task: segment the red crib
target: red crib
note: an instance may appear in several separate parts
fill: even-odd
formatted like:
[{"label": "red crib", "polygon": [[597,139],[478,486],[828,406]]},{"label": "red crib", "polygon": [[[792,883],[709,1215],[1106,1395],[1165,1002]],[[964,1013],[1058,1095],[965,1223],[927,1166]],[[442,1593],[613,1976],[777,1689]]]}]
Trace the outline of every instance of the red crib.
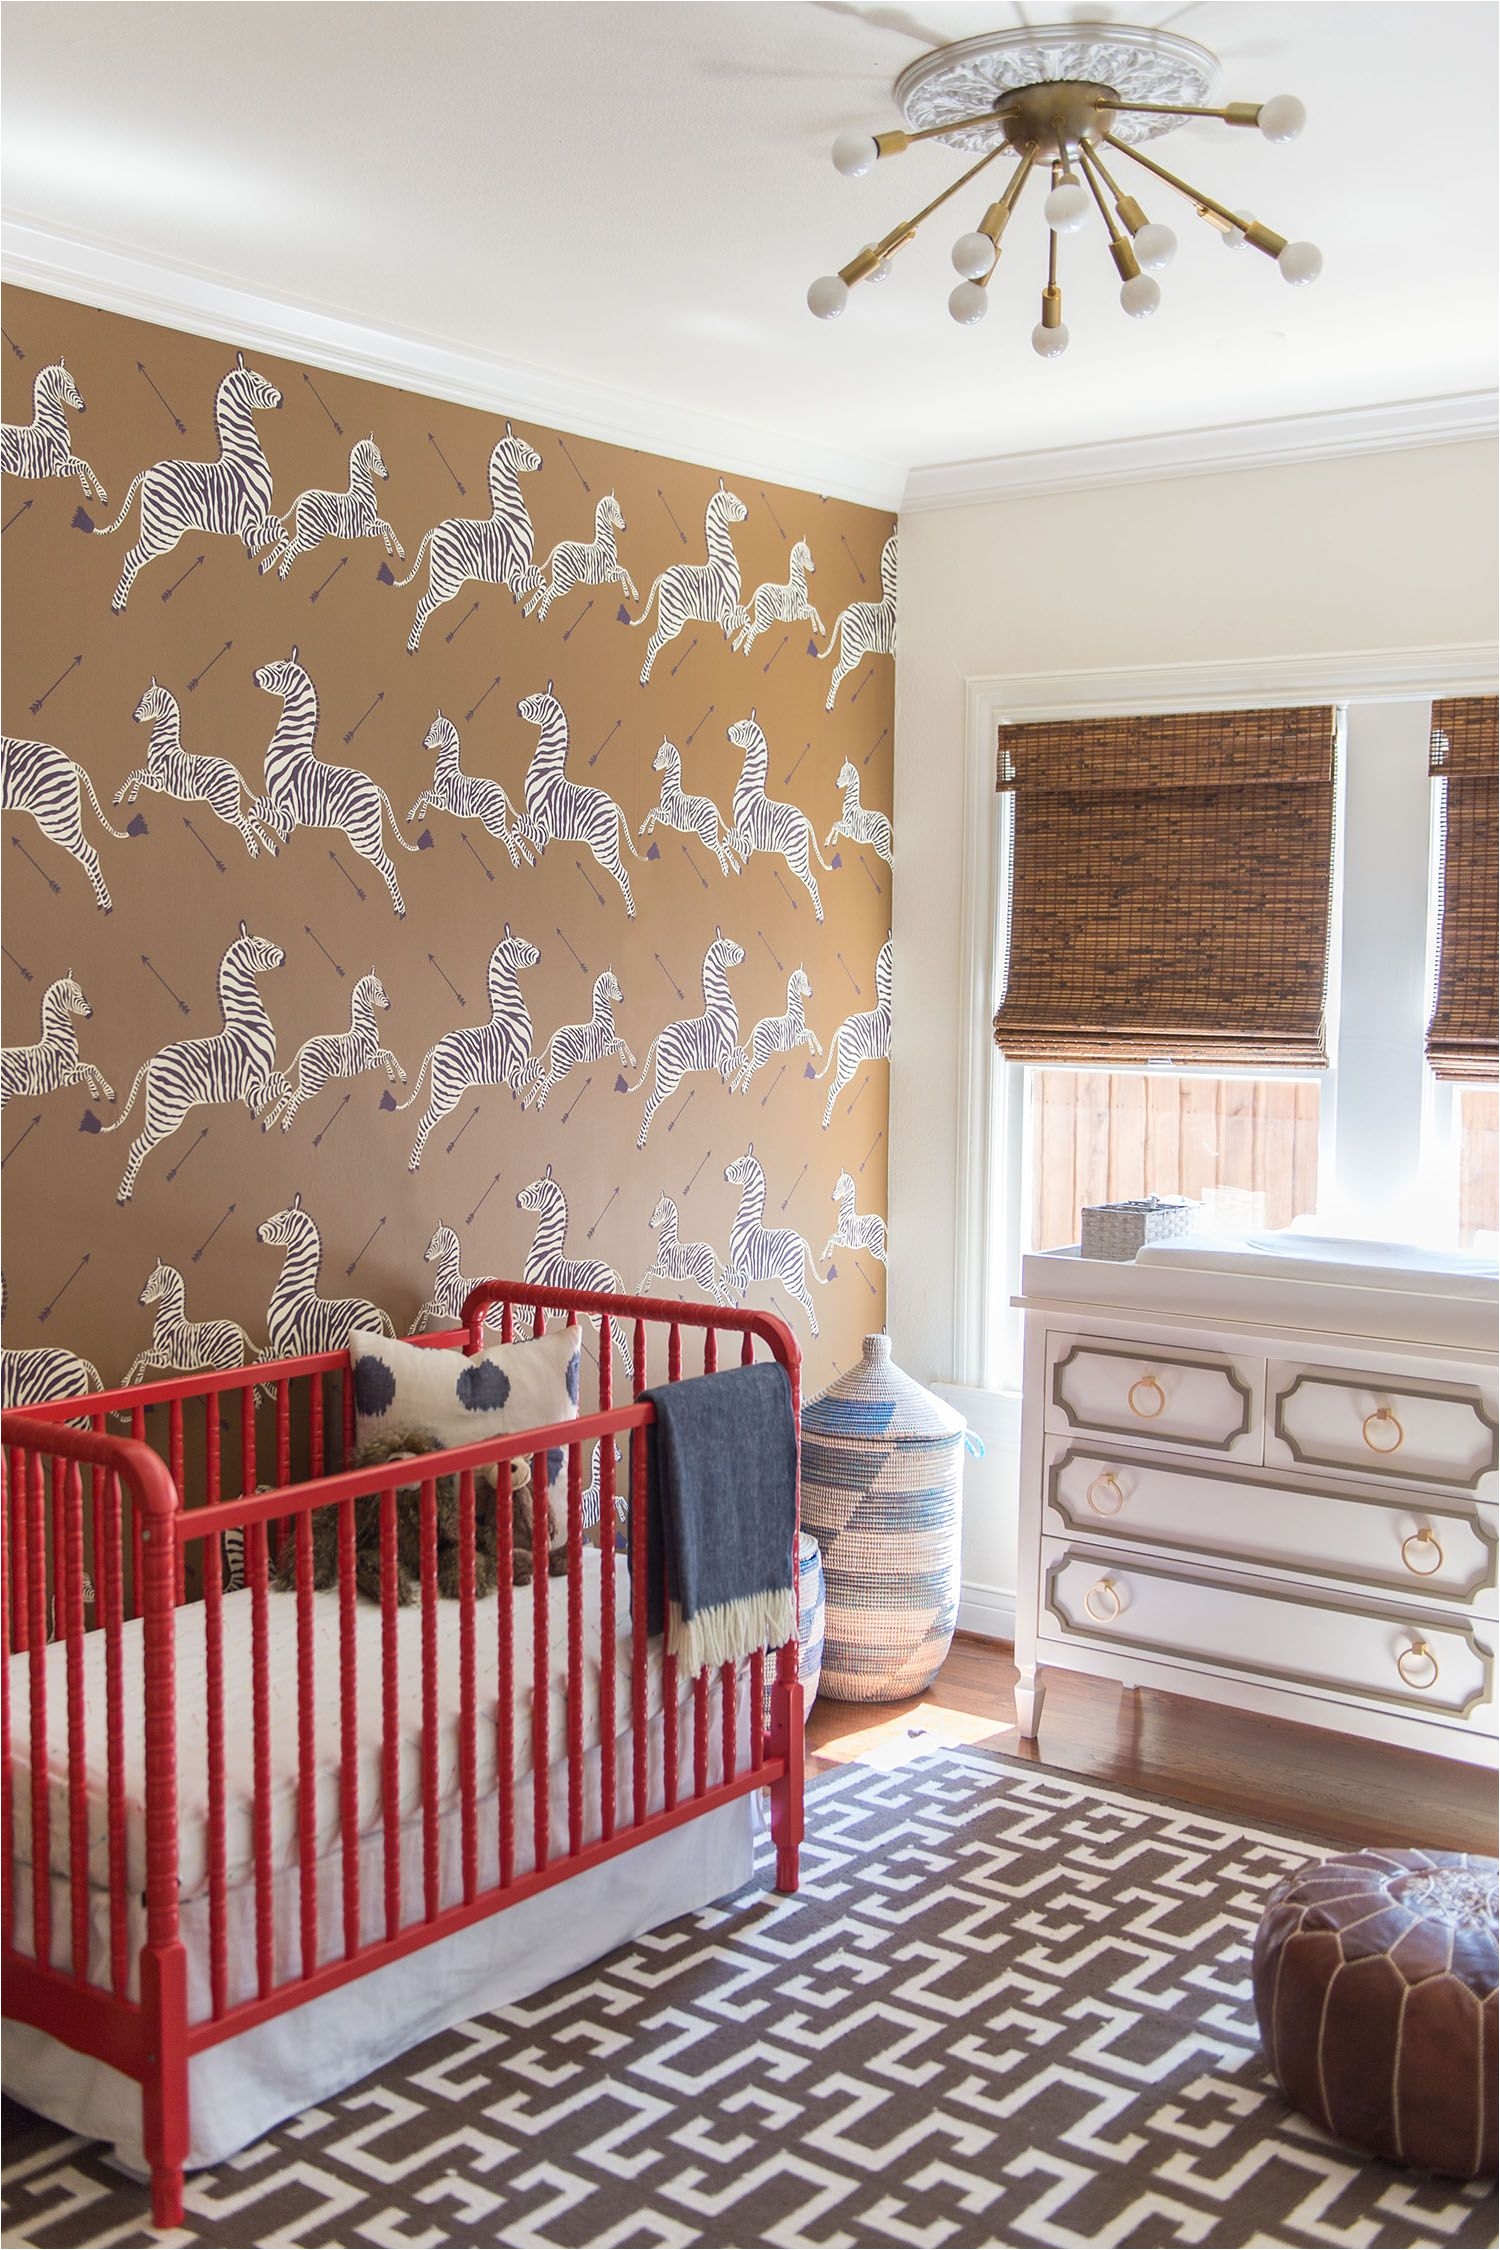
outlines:
[{"label": "red crib", "polygon": [[[3,1617],[3,2013],[137,2080],[156,2225],[181,2223],[192,2056],[764,1787],[769,1790],[778,1890],[796,1890],[802,1822],[802,1704],[795,1639],[776,1652],[768,1698],[764,1656],[688,1683],[646,1624],[644,1511],[627,1503],[646,1488],[648,1405],[614,1402],[617,1354],[630,1366],[632,1391],[718,1366],[721,1343],[783,1364],[800,1411],[800,1351],[786,1324],[767,1314],[492,1282],[470,1293],[460,1331],[413,1340],[474,1352],[497,1305],[503,1342],[557,1314],[597,1333],[597,1409],[571,1421],[424,1457],[420,1602],[397,1621],[396,1489],[414,1482],[411,1463],[345,1471],[354,1431],[353,1377],[344,1351],[117,1391],[77,1400],[4,1416],[0,1612]],[[568,1573],[509,1597],[511,1512],[500,1507],[499,1599],[475,1600],[475,1472],[491,1463],[532,1460],[536,1554],[547,1552],[546,1452],[566,1448]],[[381,1604],[356,1603],[355,1500],[381,1495]],[[436,1478],[458,1478],[459,1600],[437,1598]],[[336,1595],[312,1592],[312,1513],[336,1504],[341,1567]],[[420,1677],[419,1724],[404,1742],[400,1730],[401,1650]],[[360,1643],[367,1696],[378,1675],[378,1754],[361,1734]],[[296,1592],[271,1589],[271,1565],[288,1538],[297,1544]],[[230,1533],[243,1534],[245,1586],[226,1594],[223,1563]],[[585,1526],[584,1457],[596,1444],[597,1532]],[[231,1922],[242,1917],[248,1966],[231,1974]],[[420,1768],[402,1813],[402,1750],[413,1746]],[[189,1763],[206,1788],[184,1808],[178,1784]],[[196,1882],[199,1917],[185,1940],[183,1896]],[[108,1417],[129,1416],[130,1436],[110,1434]],[[456,1763],[445,1781],[439,1765],[451,1736]]]}]

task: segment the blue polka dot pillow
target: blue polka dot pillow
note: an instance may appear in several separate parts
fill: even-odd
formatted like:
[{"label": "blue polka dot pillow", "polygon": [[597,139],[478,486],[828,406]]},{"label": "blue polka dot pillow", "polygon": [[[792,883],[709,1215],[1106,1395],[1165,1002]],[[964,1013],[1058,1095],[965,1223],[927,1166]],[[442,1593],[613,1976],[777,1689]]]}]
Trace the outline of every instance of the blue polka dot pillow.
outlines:
[{"label": "blue polka dot pillow", "polygon": [[[424,1347],[374,1334],[355,1332],[350,1338],[357,1415],[356,1442],[361,1448],[387,1430],[430,1428],[444,1446],[462,1445],[577,1418],[582,1330],[562,1327],[537,1338],[492,1346],[471,1357],[456,1349]],[[549,1497],[564,1504],[566,1453],[560,1446],[548,1452]]]}]

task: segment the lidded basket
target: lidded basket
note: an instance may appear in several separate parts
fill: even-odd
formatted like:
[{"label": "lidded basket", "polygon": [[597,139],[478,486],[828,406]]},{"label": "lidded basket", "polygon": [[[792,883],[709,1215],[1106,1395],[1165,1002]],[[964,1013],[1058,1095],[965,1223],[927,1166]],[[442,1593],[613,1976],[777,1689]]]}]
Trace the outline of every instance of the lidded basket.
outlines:
[{"label": "lidded basket", "polygon": [[962,1463],[966,1427],[963,1417],[895,1366],[886,1334],[866,1336],[861,1362],[802,1410],[802,1526],[815,1534],[823,1554],[827,1606],[821,1692],[836,1701],[887,1701],[913,1696],[929,1685],[948,1653],[957,1619],[960,1579]]}]

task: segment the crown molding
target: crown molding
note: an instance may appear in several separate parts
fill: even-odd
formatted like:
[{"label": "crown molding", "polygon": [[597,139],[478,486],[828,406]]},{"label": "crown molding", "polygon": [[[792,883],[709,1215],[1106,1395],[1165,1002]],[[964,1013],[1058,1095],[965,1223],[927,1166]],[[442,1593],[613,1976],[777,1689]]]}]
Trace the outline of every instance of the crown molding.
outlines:
[{"label": "crown molding", "polygon": [[143,258],[107,241],[62,233],[21,219],[0,224],[0,280],[140,320],[297,359],[313,366],[530,422],[560,431],[711,468],[721,474],[752,478],[893,511],[900,503],[904,469],[672,402],[652,399],[530,364],[471,351],[438,339],[367,326],[315,306],[261,294],[197,269]]},{"label": "crown molding", "polygon": [[901,510],[915,512],[1140,482],[1225,473],[1492,438],[1500,427],[1500,401],[1492,390],[1371,406],[914,468],[909,475]]},{"label": "crown molding", "polygon": [[1057,672],[971,676],[966,682],[971,738],[983,743],[992,770],[994,731],[999,724],[1098,716],[1147,715],[1160,712],[1268,707],[1325,702],[1418,700],[1440,696],[1494,694],[1500,673],[1500,643],[1486,642],[1206,660]]}]

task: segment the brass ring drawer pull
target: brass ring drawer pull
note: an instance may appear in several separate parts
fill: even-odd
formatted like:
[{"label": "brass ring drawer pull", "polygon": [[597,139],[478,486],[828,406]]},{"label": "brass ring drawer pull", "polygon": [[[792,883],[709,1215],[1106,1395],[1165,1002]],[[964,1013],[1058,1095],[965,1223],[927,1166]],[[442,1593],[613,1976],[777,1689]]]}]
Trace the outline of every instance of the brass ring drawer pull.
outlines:
[{"label": "brass ring drawer pull", "polygon": [[[1362,1434],[1367,1447],[1378,1454],[1391,1455],[1398,1451],[1404,1441],[1404,1428],[1390,1407],[1381,1406],[1365,1417],[1362,1427]],[[1394,1432],[1389,1438],[1372,1436],[1372,1426],[1374,1430]]]},{"label": "brass ring drawer pull", "polygon": [[[1118,1513],[1123,1505],[1123,1491],[1114,1472],[1105,1471],[1096,1476],[1087,1487],[1085,1496],[1088,1504],[1095,1513],[1105,1516],[1112,1516]],[[1103,1496],[1104,1492],[1113,1496],[1108,1501]]]},{"label": "brass ring drawer pull", "polygon": [[[1435,1686],[1439,1675],[1438,1661],[1425,1642],[1418,1640],[1401,1651],[1397,1658],[1397,1667],[1403,1682],[1414,1689],[1425,1690]],[[1416,1676],[1419,1668],[1421,1676]]]},{"label": "brass ring drawer pull", "polygon": [[[1084,1606],[1088,1616],[1096,1622],[1107,1623],[1114,1621],[1120,1615],[1123,1604],[1118,1593],[1110,1580],[1103,1579],[1089,1587],[1084,1596]],[[1111,1606],[1101,1611],[1094,1606],[1096,1596],[1105,1599]]]},{"label": "brass ring drawer pull", "polygon": [[[1133,1381],[1127,1394],[1127,1403],[1131,1412],[1141,1419],[1157,1419],[1164,1410],[1167,1402],[1164,1390],[1158,1378],[1153,1374],[1147,1374]],[[1155,1405],[1137,1404],[1137,1392],[1148,1392],[1154,1394]]]},{"label": "brass ring drawer pull", "polygon": [[[1443,1549],[1429,1527],[1423,1527],[1403,1541],[1401,1551],[1404,1564],[1414,1575],[1425,1576],[1435,1575],[1443,1566],[1444,1560]],[[1414,1561],[1410,1552],[1413,1548],[1430,1550],[1435,1558],[1429,1565]]]}]

